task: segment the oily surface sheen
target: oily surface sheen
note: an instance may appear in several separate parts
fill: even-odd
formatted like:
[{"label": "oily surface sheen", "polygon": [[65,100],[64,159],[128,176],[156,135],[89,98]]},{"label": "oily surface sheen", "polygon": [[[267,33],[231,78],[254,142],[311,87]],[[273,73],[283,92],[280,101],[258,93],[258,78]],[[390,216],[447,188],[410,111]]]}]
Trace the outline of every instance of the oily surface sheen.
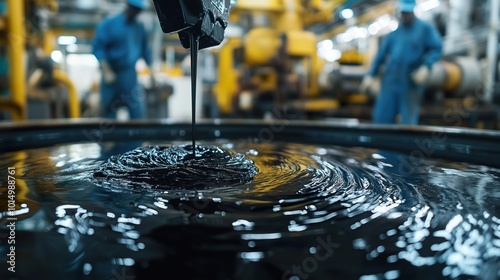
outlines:
[{"label": "oily surface sheen", "polygon": [[[500,170],[491,166],[429,158],[418,158],[402,153],[357,147],[319,146],[298,143],[239,141],[220,140],[216,142],[197,141],[197,158],[192,158],[192,147],[183,142],[166,143],[136,142],[75,144],[28,150],[0,155],[0,170],[16,169],[16,210],[12,214],[16,219],[15,238],[16,274],[0,269],[0,279],[158,279],[158,274],[164,279],[240,279],[244,280],[305,279],[500,279]],[[9,236],[7,204],[7,184],[1,184],[0,193],[0,236]],[[2,241],[0,245],[0,262],[6,263],[10,245]]]},{"label": "oily surface sheen", "polygon": [[253,162],[244,155],[230,152],[214,146],[209,147],[197,146],[194,157],[192,151],[192,145],[173,146],[150,146],[138,148],[120,155],[113,156],[105,163],[98,168],[94,173],[97,183],[109,183],[127,186],[152,188],[181,189],[210,188],[218,186],[229,186],[248,183],[258,171]]}]

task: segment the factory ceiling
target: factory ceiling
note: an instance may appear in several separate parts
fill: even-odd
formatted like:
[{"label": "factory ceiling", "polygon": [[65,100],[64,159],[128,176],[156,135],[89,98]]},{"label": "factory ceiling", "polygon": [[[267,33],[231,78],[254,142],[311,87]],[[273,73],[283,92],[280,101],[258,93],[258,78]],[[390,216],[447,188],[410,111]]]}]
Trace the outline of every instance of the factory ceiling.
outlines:
[{"label": "factory ceiling", "polygon": [[[59,0],[59,11],[57,15],[50,18],[49,22],[52,27],[76,29],[81,28],[93,28],[105,17],[110,14],[116,13],[124,9],[125,4],[125,0]],[[380,0],[346,0],[341,6],[337,7],[333,13],[333,22],[320,24],[311,27],[310,30],[316,33],[321,33],[327,30],[343,24],[344,20],[339,15],[342,10],[346,8],[352,9],[357,16],[368,12],[374,7],[380,4],[394,1]],[[151,5],[150,12],[154,14],[154,9]]]}]

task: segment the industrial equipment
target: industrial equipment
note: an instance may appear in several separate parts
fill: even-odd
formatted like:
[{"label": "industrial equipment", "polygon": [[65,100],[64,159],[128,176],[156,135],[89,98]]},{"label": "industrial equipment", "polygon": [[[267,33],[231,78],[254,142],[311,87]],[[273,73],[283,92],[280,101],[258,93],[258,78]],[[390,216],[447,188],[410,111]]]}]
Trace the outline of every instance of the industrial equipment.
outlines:
[{"label": "industrial equipment", "polygon": [[[428,83],[420,118],[422,124],[453,126],[464,126],[482,128],[498,128],[499,108],[493,97],[499,95],[492,92],[498,92],[498,86],[492,86],[492,77],[495,77],[498,84],[498,70],[491,70],[498,67],[498,60],[490,50],[491,44],[498,46],[498,40],[493,34],[497,34],[490,22],[498,19],[497,14],[489,15],[488,6],[493,5],[495,1],[479,1],[473,4],[470,2],[450,1],[448,5],[441,1],[421,1],[417,11],[420,17],[436,26],[442,35],[445,46],[442,60],[435,64]],[[342,48],[343,53],[338,65],[332,66],[328,79],[341,103],[340,108],[328,112],[326,116],[335,118],[340,117],[357,118],[363,121],[370,121],[373,102],[379,89],[376,83],[368,94],[359,94],[359,85],[370,65],[371,58],[376,52],[380,42],[386,34],[398,26],[394,2],[390,1],[368,4],[364,1],[349,1],[356,16],[355,23],[347,21],[343,23],[338,19],[317,29],[322,39],[332,40]],[[345,54],[359,52],[364,55],[365,60],[356,55]],[[352,61],[356,62],[353,66]]]},{"label": "industrial equipment", "polygon": [[224,31],[227,26],[228,22],[229,9],[230,1],[226,0],[218,0],[212,1],[208,0],[188,1],[177,0],[165,1],[154,0],[155,5],[162,29],[166,33],[171,33],[178,32],[182,45],[186,48],[190,48],[189,36],[186,31],[192,31],[197,33],[200,38],[199,48],[202,49],[209,47],[215,46],[220,44],[224,38]]},{"label": "industrial equipment", "polygon": [[335,108],[339,105],[335,99],[322,95],[322,89],[319,82],[319,77],[326,62],[317,56],[317,37],[314,33],[305,30],[306,25],[323,21],[330,21],[333,14],[333,9],[338,1],[299,1],[295,0],[279,1],[249,1],[241,0],[231,9],[230,22],[245,29],[245,33],[242,38],[236,37],[228,38],[219,53],[218,73],[219,79],[214,89],[221,115],[226,116],[237,116],[262,117],[277,110],[281,115],[298,116],[330,108]]},{"label": "industrial equipment", "polygon": [[230,4],[229,0],[222,0],[210,1],[206,0],[194,1],[172,1],[168,2],[156,0],[155,5],[162,29],[166,33],[178,32],[180,40],[183,46],[190,49],[191,80],[192,110],[192,153],[196,157],[195,129],[196,111],[196,92],[197,78],[198,56],[198,50],[209,47],[215,46],[220,44],[224,38],[224,31],[227,25]]},{"label": "industrial equipment", "polygon": [[[59,69],[54,69],[54,62],[49,58],[38,58],[37,68],[31,75],[28,80],[27,96],[28,100],[28,105],[35,105],[37,100],[48,106],[43,107],[55,107],[51,111],[34,118],[45,118],[49,117],[56,118],[63,118],[66,116],[73,118],[80,118],[80,110],[78,93],[74,84],[65,72]],[[33,109],[28,112],[29,117],[37,111]],[[64,111],[67,106],[67,113]]]},{"label": "industrial equipment", "polygon": [[22,120],[26,118],[26,86],[25,82],[26,72],[23,60],[26,39],[25,34],[25,29],[23,24],[25,3],[22,1],[11,0],[4,3],[2,3],[7,5],[5,13],[5,22],[4,39],[5,39],[8,56],[7,61],[9,76],[9,97],[3,97],[0,101],[0,109],[12,112],[12,118],[15,120]]},{"label": "industrial equipment", "polygon": [[[162,151],[178,147],[194,138],[189,122],[157,120],[135,120],[128,122],[82,119],[77,121],[0,123],[0,169],[7,171],[0,188],[0,235],[7,238],[0,245],[1,259],[9,268],[0,271],[0,278],[36,279],[41,276],[52,279],[156,279],[159,275],[175,279],[328,279],[499,278],[500,242],[500,184],[498,180],[500,132],[425,126],[384,126],[361,124],[356,120],[286,121],[286,129],[274,120],[202,120],[198,122],[197,136],[205,143],[236,157],[252,160],[251,179],[227,183],[222,179],[241,165],[226,161],[211,173],[203,173],[193,165],[176,165],[179,158],[166,156]],[[229,72],[220,72],[219,85],[228,77],[236,92],[228,92],[229,102],[237,101],[239,110],[251,113],[261,103],[252,103],[253,97],[272,90],[270,104],[282,111],[313,112],[319,108],[313,103],[325,96],[317,80],[322,63],[316,56],[316,42],[311,34],[291,27],[291,31],[252,27],[244,38],[230,38],[220,51],[221,67]],[[217,45],[222,39],[219,28],[225,26],[215,15],[218,1],[185,0],[166,5],[167,0],[154,0],[165,32],[180,32],[184,46],[193,49],[193,33],[203,38],[202,47]],[[460,82],[476,73],[466,61],[450,61],[440,69],[436,67],[436,86],[467,90],[469,83]],[[299,13],[283,12],[281,4],[287,3],[286,10],[294,11],[298,1],[277,1],[253,0],[245,3],[269,8],[274,19],[297,24]],[[104,161],[113,170],[128,175],[94,181]],[[166,171],[181,174],[184,180],[160,187],[149,183],[164,184]],[[167,18],[164,12],[173,7],[184,9],[183,17]],[[294,78],[302,90],[294,96],[287,87]],[[271,43],[271,52],[260,52],[256,46]],[[178,28],[169,28],[171,20],[186,24]],[[445,84],[438,76],[456,75]],[[159,153],[141,153],[157,146]],[[138,158],[121,156],[130,152],[139,154]],[[138,181],[124,180],[130,174]],[[304,16],[302,22],[309,23],[310,17]],[[233,62],[246,68],[234,68]],[[259,111],[273,110],[260,107]]]},{"label": "industrial equipment", "polygon": [[[6,49],[6,57],[1,58],[3,68],[0,75],[7,78],[3,79],[9,83],[2,85],[5,90],[0,98],[0,110],[10,112],[11,114],[11,119],[16,121],[25,120],[28,116],[28,105],[27,82],[30,72],[29,66],[33,60],[29,53],[32,49],[44,47],[44,33],[46,31],[46,23],[43,19],[39,17],[38,11],[42,9],[47,9],[51,11],[57,11],[58,7],[57,1],[53,0],[10,0],[0,2],[0,13],[4,13],[0,18],[0,22],[2,42],[2,47]],[[63,71],[56,70],[52,73],[55,83],[65,86],[68,92],[69,112],[69,117],[76,118],[80,116],[79,107],[79,102],[75,87],[73,83]],[[28,63],[24,59],[29,56]]]}]

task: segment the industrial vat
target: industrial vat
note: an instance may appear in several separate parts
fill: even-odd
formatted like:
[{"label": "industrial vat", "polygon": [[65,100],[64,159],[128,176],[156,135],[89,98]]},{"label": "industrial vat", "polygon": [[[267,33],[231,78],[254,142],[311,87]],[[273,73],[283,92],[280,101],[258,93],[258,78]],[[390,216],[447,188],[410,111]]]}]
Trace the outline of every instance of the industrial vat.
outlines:
[{"label": "industrial vat", "polygon": [[[2,240],[0,261],[8,266],[0,272],[1,279],[33,279],[42,275],[48,279],[153,279],[157,274],[166,279],[417,279],[469,278],[498,279],[500,269],[500,209],[499,154],[500,132],[438,127],[407,127],[363,125],[347,122],[318,122],[231,120],[200,121],[197,126],[198,144],[214,145],[249,157],[259,170],[252,182],[236,185],[205,188],[139,188],[116,184],[97,184],[92,178],[93,172],[110,157],[147,145],[181,145],[191,142],[191,124],[167,121],[121,122],[93,120],[46,123],[2,124],[0,128],[0,144],[3,180],[1,202]],[[9,212],[8,186],[15,185],[15,211]],[[13,251],[16,272],[9,271],[11,257]],[[6,242],[12,239],[16,241],[12,249]],[[12,169],[16,171],[8,181],[7,175]],[[15,230],[8,226],[15,221]]]}]

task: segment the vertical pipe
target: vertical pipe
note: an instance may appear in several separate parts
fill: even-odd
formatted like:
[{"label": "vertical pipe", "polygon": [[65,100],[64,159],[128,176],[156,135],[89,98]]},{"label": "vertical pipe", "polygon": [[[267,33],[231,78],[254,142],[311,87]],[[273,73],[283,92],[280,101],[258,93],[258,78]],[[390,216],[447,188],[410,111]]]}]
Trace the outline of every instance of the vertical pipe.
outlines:
[{"label": "vertical pipe", "polygon": [[13,120],[17,121],[26,119],[26,102],[26,74],[24,60],[26,35],[23,22],[24,20],[24,1],[20,0],[8,0],[8,14],[7,18],[8,30],[7,36],[8,40],[8,49],[10,78],[10,92],[13,102],[21,109],[13,111],[12,118]]},{"label": "vertical pipe", "polygon": [[449,19],[447,25],[447,34],[445,42],[445,53],[453,53],[461,50],[456,48],[463,47],[463,36],[466,31],[470,28],[470,16],[472,8],[472,1],[454,0],[449,1],[450,8],[449,13]]},{"label": "vertical pipe", "polygon": [[488,42],[487,56],[488,62],[488,69],[486,75],[486,83],[484,91],[484,98],[486,102],[493,102],[493,95],[495,84],[495,76],[497,64],[499,41],[498,34],[499,30],[499,26],[500,20],[499,21],[500,0],[490,0],[491,8],[489,33]]},{"label": "vertical pipe", "polygon": [[303,18],[302,19],[303,8],[302,4],[297,0],[283,0],[284,9],[281,15],[279,16],[277,24],[277,29],[281,32],[285,32],[289,31],[294,30],[302,31],[304,29]]},{"label": "vertical pipe", "polygon": [[74,84],[71,80],[66,74],[65,72],[56,69],[53,72],[54,79],[59,83],[67,87],[68,93],[69,112],[70,118],[79,118],[80,116],[80,104],[79,99],[78,92]]},{"label": "vertical pipe", "polygon": [[44,54],[50,56],[51,52],[55,49],[55,36],[56,36],[53,30],[46,30],[43,36],[43,44]]}]

